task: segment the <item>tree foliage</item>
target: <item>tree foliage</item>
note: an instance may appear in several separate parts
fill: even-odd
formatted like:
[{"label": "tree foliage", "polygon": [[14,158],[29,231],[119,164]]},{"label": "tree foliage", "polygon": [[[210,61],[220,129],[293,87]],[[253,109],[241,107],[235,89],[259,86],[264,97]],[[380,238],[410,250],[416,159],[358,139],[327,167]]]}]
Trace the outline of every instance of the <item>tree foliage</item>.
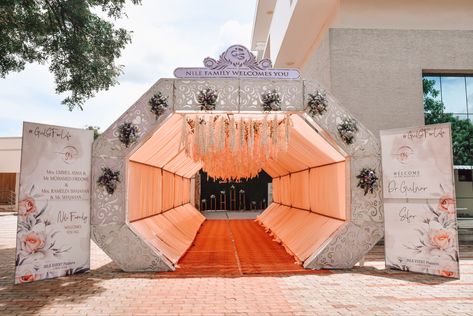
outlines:
[{"label": "tree foliage", "polygon": [[100,131],[100,127],[96,126],[88,126],[84,129],[91,130],[93,131],[93,137],[95,141],[101,134]]},{"label": "tree foliage", "polygon": [[424,107],[424,111],[425,125],[451,122],[452,132],[453,157],[455,165],[473,165],[473,125],[470,120],[459,119],[455,117],[450,113],[445,113],[445,108],[443,102],[438,99],[439,91],[435,89],[435,81],[433,80],[423,79]]},{"label": "tree foliage", "polygon": [[[3,79],[8,73],[22,71],[26,64],[34,62],[48,63],[50,71],[55,75],[56,93],[66,93],[67,97],[62,102],[71,110],[76,107],[82,108],[83,103],[98,91],[107,89],[117,83],[116,79],[121,72],[122,67],[115,63],[125,45],[130,42],[130,34],[127,30],[115,27],[113,21],[124,16],[124,7],[127,0],[2,0],[0,6],[0,75]],[[98,14],[101,10],[109,18],[101,18]],[[139,4],[142,0],[129,0],[134,4]]]}]

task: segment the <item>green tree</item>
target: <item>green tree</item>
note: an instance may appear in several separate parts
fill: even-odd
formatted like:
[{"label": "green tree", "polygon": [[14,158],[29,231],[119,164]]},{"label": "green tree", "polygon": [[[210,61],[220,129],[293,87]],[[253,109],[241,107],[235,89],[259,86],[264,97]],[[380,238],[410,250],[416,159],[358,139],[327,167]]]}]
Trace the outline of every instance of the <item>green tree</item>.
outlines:
[{"label": "green tree", "polygon": [[[49,69],[55,75],[56,93],[66,93],[67,97],[62,102],[71,110],[78,106],[81,110],[84,102],[98,91],[107,89],[117,83],[116,79],[122,71],[122,66],[115,63],[125,45],[130,42],[130,34],[127,30],[115,27],[113,21],[124,16],[124,7],[127,0],[2,0],[0,6],[0,75],[3,79],[10,72],[23,70],[26,64],[34,62],[49,64]],[[98,14],[101,10],[109,18],[102,18]],[[129,0],[134,4],[139,4],[142,0]]]},{"label": "green tree", "polygon": [[100,127],[96,126],[88,126],[84,129],[93,130],[94,141],[95,140],[101,135],[100,131]]},{"label": "green tree", "polygon": [[470,120],[464,120],[456,118],[450,113],[445,113],[445,108],[443,102],[438,99],[439,91],[435,89],[435,81],[433,80],[423,79],[424,111],[425,125],[451,122],[452,132],[453,160],[455,165],[473,165],[473,125]]}]

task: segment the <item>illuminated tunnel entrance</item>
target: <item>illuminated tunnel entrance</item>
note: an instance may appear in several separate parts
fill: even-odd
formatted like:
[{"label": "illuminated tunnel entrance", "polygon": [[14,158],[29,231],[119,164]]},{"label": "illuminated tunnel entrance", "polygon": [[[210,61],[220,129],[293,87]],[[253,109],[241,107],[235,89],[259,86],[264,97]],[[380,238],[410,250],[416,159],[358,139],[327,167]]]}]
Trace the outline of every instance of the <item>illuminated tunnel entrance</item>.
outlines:
[{"label": "illuminated tunnel entrance", "polygon": [[[238,121],[264,122],[269,116],[272,120],[290,118],[291,122],[287,127],[290,136],[285,149],[263,160],[262,168],[273,180],[273,201],[257,219],[262,232],[279,242],[290,255],[306,269],[339,268],[350,268],[366,254],[383,235],[383,220],[379,188],[367,196],[357,185],[359,172],[365,168],[380,170],[379,146],[375,137],[358,122],[330,96],[327,97],[328,106],[324,114],[314,114],[307,106],[310,95],[321,90],[317,83],[300,80],[280,81],[252,80],[197,80],[161,79],[147,92],[94,143],[92,176],[97,179],[106,167],[120,174],[120,181],[112,194],[106,193],[98,184],[93,184],[92,215],[92,238],[124,271],[174,271],[194,243],[205,219],[197,208],[200,202],[195,197],[195,176],[206,164],[193,158],[188,149],[195,150],[196,142],[183,146],[189,116],[196,120],[218,117],[231,117]],[[263,112],[258,104],[262,92],[278,90],[283,99],[281,111]],[[204,112],[196,102],[199,92],[207,89],[220,91],[216,109]],[[151,99],[157,95],[166,96],[166,108],[157,116],[150,111]],[[346,142],[340,128],[348,120],[357,126],[352,142]],[[128,146],[123,143],[123,125],[136,126],[136,137]],[[239,173],[237,164],[227,159],[232,168],[214,164],[212,171]]]}]

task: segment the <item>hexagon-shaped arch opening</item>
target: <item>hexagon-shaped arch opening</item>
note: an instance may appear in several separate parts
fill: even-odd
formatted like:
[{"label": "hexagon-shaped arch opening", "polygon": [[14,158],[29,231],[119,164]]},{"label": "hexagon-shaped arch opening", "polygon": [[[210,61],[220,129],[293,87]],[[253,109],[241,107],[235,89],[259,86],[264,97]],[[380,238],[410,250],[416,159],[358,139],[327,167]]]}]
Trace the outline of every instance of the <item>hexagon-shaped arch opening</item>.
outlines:
[{"label": "hexagon-shaped arch opening", "polygon": [[[258,101],[262,92],[275,89],[282,94],[282,112],[292,116],[293,124],[290,141],[290,149],[265,165],[264,170],[273,177],[273,192],[274,202],[257,220],[282,241],[288,251],[301,261],[306,268],[350,268],[368,252],[383,235],[383,217],[380,186],[367,195],[357,186],[357,176],[364,167],[380,172],[380,150],[376,138],[329,94],[327,94],[328,107],[323,114],[312,114],[306,108],[310,93],[323,90],[316,82],[299,80],[283,81],[214,79],[202,80],[161,79],[94,142],[92,177],[97,180],[104,166],[119,172],[122,179],[113,194],[108,194],[93,180],[91,220],[93,240],[125,271],[163,271],[174,270],[175,264],[190,245],[204,218],[190,203],[191,178],[201,167],[200,163],[192,161],[179,146],[183,113],[202,113],[195,102],[197,94],[201,89],[210,88],[221,91],[215,113],[257,116],[262,114]],[[131,122],[139,128],[138,140],[129,147],[119,141],[119,129],[125,122]],[[168,109],[157,118],[149,109],[149,100],[157,91],[168,97]],[[355,120],[358,130],[352,142],[346,144],[339,132],[340,123],[346,119]]]},{"label": "hexagon-shaped arch opening", "polygon": [[[345,157],[329,143],[299,114],[289,115],[292,121],[287,151],[280,152],[277,158],[269,160],[263,168],[273,179],[273,203],[258,217],[258,221],[277,238],[286,249],[291,254],[300,262],[304,262],[343,224],[347,217],[346,168]],[[161,253],[175,266],[191,245],[204,218],[190,203],[191,179],[203,165],[190,159],[181,143],[184,116],[174,112],[160,128],[128,158],[128,220],[134,231]],[[234,114],[236,120],[247,119],[257,120],[268,114],[253,113],[249,114]]]}]

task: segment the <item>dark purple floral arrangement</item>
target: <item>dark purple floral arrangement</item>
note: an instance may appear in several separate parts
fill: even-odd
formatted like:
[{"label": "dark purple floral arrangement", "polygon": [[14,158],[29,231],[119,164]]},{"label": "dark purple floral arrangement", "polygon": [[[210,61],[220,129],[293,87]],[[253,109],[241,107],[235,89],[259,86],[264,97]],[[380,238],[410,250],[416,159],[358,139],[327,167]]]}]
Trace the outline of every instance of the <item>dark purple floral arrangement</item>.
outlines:
[{"label": "dark purple floral arrangement", "polygon": [[364,190],[364,194],[365,196],[368,192],[373,193],[378,184],[378,177],[376,176],[376,172],[374,169],[368,168],[363,168],[360,173],[360,174],[355,177],[359,179],[359,181],[357,187],[359,187]]},{"label": "dark purple floral arrangement", "polygon": [[167,101],[168,97],[164,95],[160,92],[155,93],[149,101],[150,109],[150,111],[155,114],[157,120],[166,110],[168,106]]},{"label": "dark purple floral arrangement", "polygon": [[131,123],[125,122],[118,127],[119,136],[119,140],[127,147],[138,139],[139,130],[137,126]]},{"label": "dark purple floral arrangement", "polygon": [[338,126],[337,129],[342,140],[347,144],[352,144],[355,137],[355,135],[358,130],[358,128],[355,120],[349,118],[345,118]]},{"label": "dark purple floral arrangement", "polygon": [[261,97],[263,111],[280,111],[281,109],[281,105],[280,107],[281,101],[281,97],[279,93],[274,89],[273,90],[269,90],[262,94]]},{"label": "dark purple floral arrangement", "polygon": [[205,88],[207,89],[201,90],[199,91],[197,97],[197,101],[200,106],[200,110],[210,111],[216,109],[216,104],[218,97],[218,95],[216,91],[210,88]]},{"label": "dark purple floral arrangement", "polygon": [[328,103],[328,101],[326,96],[326,92],[324,91],[317,90],[314,94],[308,94],[308,100],[307,107],[308,105],[309,114],[313,116],[317,115],[321,115],[325,112],[327,111]]},{"label": "dark purple floral arrangement", "polygon": [[97,181],[97,183],[100,187],[104,187],[106,190],[108,194],[112,195],[116,189],[117,185],[120,181],[120,172],[118,171],[113,171],[109,168],[107,167],[102,167],[102,173],[99,177]]}]

